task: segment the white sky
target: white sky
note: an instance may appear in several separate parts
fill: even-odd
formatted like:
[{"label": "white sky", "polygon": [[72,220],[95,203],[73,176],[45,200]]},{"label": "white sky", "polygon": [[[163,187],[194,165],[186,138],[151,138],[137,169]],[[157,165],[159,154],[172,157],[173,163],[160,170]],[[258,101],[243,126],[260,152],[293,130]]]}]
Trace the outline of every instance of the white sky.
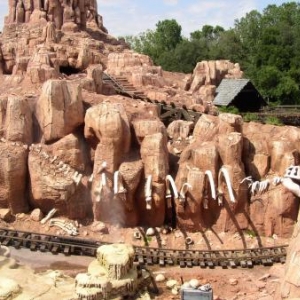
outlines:
[{"label": "white sky", "polygon": [[[201,29],[203,25],[219,25],[227,29],[234,26],[234,19],[239,19],[244,16],[248,12],[255,9],[261,11],[269,5],[274,4],[278,6],[285,2],[292,2],[281,0],[188,0],[98,0],[98,12],[103,18],[105,26],[110,34],[116,37],[128,35],[136,35],[149,29],[154,30],[156,22],[168,19],[175,19],[182,27],[182,32],[186,37],[193,31]],[[0,0],[0,28],[2,28],[4,21],[4,17],[8,12],[8,0]]]}]

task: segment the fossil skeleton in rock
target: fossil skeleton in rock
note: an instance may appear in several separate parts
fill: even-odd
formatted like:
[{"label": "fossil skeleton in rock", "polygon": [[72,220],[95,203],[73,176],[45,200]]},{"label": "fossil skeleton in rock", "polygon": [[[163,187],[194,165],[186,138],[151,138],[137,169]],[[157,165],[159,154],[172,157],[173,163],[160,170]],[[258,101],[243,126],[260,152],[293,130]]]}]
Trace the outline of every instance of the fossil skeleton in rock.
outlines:
[{"label": "fossil skeleton in rock", "polygon": [[253,181],[252,177],[250,176],[246,177],[239,183],[249,182],[248,183],[248,187],[250,190],[251,195],[261,194],[266,192],[269,188],[270,182],[270,180],[268,179],[261,181]]},{"label": "fossil skeleton in rock", "polygon": [[57,219],[51,219],[49,223],[49,226],[56,226],[60,228],[66,232],[70,235],[74,236],[79,234],[77,228],[70,222],[68,222],[63,220]]},{"label": "fossil skeleton in rock", "polygon": [[227,169],[226,169],[223,165],[219,171],[218,178],[218,202],[220,206],[223,202],[223,199],[224,193],[222,188],[221,179],[222,174],[225,179],[225,182],[228,190],[230,201],[234,203],[236,202],[231,183],[229,174]]},{"label": "fossil skeleton in rock", "polygon": [[145,194],[146,208],[147,210],[151,210],[152,206],[152,175],[149,175],[147,178],[145,186]]}]

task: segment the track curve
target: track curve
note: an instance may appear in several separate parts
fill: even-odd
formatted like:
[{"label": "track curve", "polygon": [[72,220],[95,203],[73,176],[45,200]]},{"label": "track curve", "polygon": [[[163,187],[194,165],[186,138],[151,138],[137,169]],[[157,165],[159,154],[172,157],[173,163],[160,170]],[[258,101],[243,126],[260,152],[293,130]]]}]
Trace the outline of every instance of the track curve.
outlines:
[{"label": "track curve", "polygon": [[[219,266],[223,268],[233,268],[238,267],[247,268],[251,268],[256,265],[270,266],[274,263],[284,263],[286,258],[287,245],[280,245],[280,246],[243,249],[209,250],[192,250],[176,249],[154,248],[138,246],[133,246],[135,251],[135,261],[142,265],[149,265],[170,266],[177,265],[181,267],[193,267],[198,266],[202,268],[213,268]],[[33,251],[51,252],[52,254],[63,253],[66,255],[75,255],[96,256],[97,247],[110,243],[105,242],[64,236],[60,236],[0,228],[0,241],[2,245],[15,247],[17,249],[22,247],[27,248]]]}]

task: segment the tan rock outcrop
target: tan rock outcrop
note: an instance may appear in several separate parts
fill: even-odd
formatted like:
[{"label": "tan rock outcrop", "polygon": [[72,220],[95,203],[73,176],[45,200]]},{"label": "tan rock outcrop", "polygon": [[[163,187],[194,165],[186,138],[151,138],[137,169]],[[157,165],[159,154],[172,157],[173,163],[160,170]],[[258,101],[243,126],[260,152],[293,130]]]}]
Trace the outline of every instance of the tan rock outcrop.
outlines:
[{"label": "tan rock outcrop", "polygon": [[[43,213],[47,213],[54,208],[57,209],[57,215],[62,215],[68,217],[74,217],[74,215],[70,214],[70,210],[73,206],[73,205],[77,207],[77,213],[75,217],[80,218],[85,216],[87,206],[83,194],[76,190],[76,185],[72,179],[72,172],[67,172],[68,168],[58,162],[55,164],[50,164],[49,160],[45,159],[35,151],[31,151],[29,154],[28,163],[30,178],[30,201],[33,208],[40,208]],[[85,205],[81,205],[83,201]]]},{"label": "tan rock outcrop", "polygon": [[81,91],[79,86],[67,81],[55,80],[49,80],[43,86],[42,91],[39,99],[37,103],[36,114],[44,139],[47,142],[59,139],[73,132],[79,125],[83,124],[83,105]]},{"label": "tan rock outcrop", "polygon": [[223,78],[234,78],[238,79],[243,77],[243,73],[240,69],[239,64],[234,64],[227,60],[221,60],[219,61],[204,61],[197,63],[197,64],[193,72],[193,77],[191,81],[190,91],[194,92],[199,91],[200,87],[206,85],[213,85],[218,86]]},{"label": "tan rock outcrop", "polygon": [[281,280],[281,288],[277,292],[278,299],[296,299],[299,297],[300,289],[300,277],[299,273],[300,255],[300,228],[299,224],[300,220],[300,216],[298,214],[298,221],[295,226],[289,246],[288,251],[284,276]]},{"label": "tan rock outcrop", "polygon": [[[33,84],[42,83],[50,79],[57,79],[60,75],[58,65],[56,62],[56,55],[52,49],[43,45],[37,47],[31,58],[28,62],[28,65],[23,67],[23,69],[27,70],[27,76]],[[20,69],[18,63],[14,68],[13,74],[17,74],[18,70]]]},{"label": "tan rock outcrop", "polygon": [[10,95],[6,97],[5,96],[0,99],[1,104],[0,105],[1,115],[0,122],[1,132],[3,137],[10,141],[19,142],[27,144],[31,144],[32,140],[33,133],[32,114],[31,108],[27,100],[20,96]]},{"label": "tan rock outcrop", "polygon": [[27,174],[27,161],[28,151],[21,145],[18,146],[8,142],[0,142],[0,162],[1,166],[0,179],[0,206],[3,208],[10,208],[11,213],[14,214],[28,212],[29,208],[28,200],[26,192]]}]

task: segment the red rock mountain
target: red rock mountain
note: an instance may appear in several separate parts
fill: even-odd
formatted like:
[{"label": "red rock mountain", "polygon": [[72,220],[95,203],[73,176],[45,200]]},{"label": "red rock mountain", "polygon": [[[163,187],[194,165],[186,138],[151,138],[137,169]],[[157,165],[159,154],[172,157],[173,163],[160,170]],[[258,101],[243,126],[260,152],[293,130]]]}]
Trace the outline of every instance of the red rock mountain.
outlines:
[{"label": "red rock mountain", "polygon": [[[160,226],[166,223],[176,225],[188,231],[200,231],[210,228],[220,231],[240,232],[250,230],[260,235],[290,238],[297,221],[300,199],[282,185],[272,183],[277,176],[282,177],[289,166],[299,164],[299,144],[300,130],[295,127],[280,127],[255,123],[245,123],[239,115],[219,114],[212,104],[216,88],[223,78],[241,78],[243,74],[238,65],[226,60],[198,62],[192,74],[170,73],[153,64],[149,57],[131,51],[123,40],[118,40],[108,34],[98,13],[96,1],[70,0],[10,0],[8,13],[0,39],[1,114],[0,171],[0,208],[9,208],[12,214],[27,213],[38,207],[45,213],[54,208],[58,211],[57,215],[76,220],[91,218],[96,221],[117,223],[123,226]],[[104,72],[131,87],[132,91],[146,99],[188,107],[203,114],[196,123],[178,120],[166,125],[159,119],[158,107],[152,103],[120,95],[104,78]],[[252,176],[252,182],[243,179]],[[291,275],[288,269],[287,280]]]}]

